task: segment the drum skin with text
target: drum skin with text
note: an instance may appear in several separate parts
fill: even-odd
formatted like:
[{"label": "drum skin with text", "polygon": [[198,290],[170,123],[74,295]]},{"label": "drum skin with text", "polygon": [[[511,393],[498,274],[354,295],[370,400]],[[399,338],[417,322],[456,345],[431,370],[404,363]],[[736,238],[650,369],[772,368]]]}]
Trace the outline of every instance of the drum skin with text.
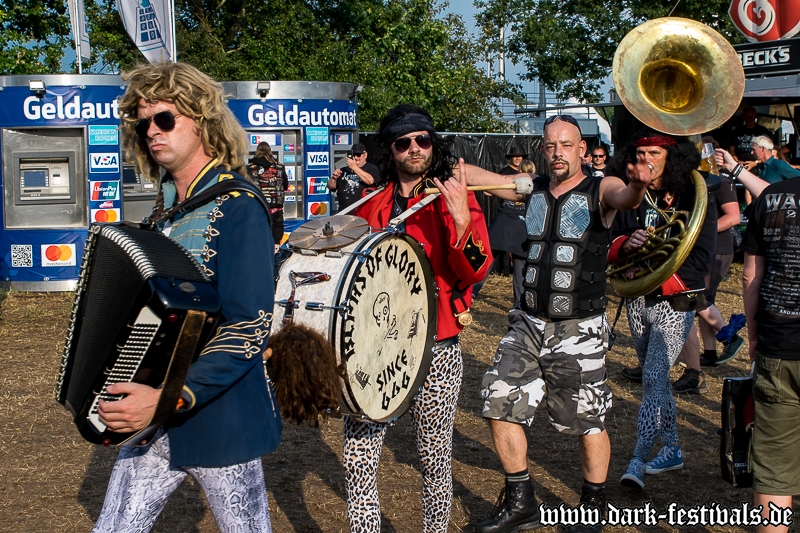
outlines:
[{"label": "drum skin with text", "polygon": [[361,416],[377,422],[390,422],[405,412],[427,377],[436,340],[437,309],[435,284],[430,264],[420,244],[409,236],[401,233],[379,232],[368,234],[344,247],[328,250],[297,249],[280,267],[276,290],[275,315],[270,333],[275,334],[283,327],[287,314],[294,322],[310,327],[325,336],[333,345],[339,362],[346,368],[341,409],[344,413]]}]

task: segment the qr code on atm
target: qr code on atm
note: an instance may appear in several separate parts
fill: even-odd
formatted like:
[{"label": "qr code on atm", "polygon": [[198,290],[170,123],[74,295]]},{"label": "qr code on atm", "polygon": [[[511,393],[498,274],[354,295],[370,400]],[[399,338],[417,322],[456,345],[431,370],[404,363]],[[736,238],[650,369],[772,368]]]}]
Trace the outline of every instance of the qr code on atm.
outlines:
[{"label": "qr code on atm", "polygon": [[11,264],[12,268],[29,267],[33,267],[33,249],[32,245],[17,245],[11,244]]}]

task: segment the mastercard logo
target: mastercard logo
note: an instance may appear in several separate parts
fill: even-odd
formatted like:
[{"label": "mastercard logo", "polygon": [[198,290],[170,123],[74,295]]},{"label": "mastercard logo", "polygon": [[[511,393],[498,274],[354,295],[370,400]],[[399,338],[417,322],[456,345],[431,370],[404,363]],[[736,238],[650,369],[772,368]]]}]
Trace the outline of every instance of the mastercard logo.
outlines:
[{"label": "mastercard logo", "polygon": [[95,209],[91,210],[91,214],[92,222],[103,223],[111,223],[120,221],[121,217],[120,208],[112,208],[110,209]]},{"label": "mastercard logo", "polygon": [[76,266],[76,261],[77,257],[75,244],[45,244],[41,246],[41,262],[43,267],[53,267]]},{"label": "mastercard logo", "polygon": [[325,216],[328,212],[328,204],[325,202],[315,202],[310,204],[309,211],[312,216]]},{"label": "mastercard logo", "polygon": [[67,261],[73,257],[73,253],[69,245],[49,245],[45,250],[45,257],[50,261],[56,262],[57,261]]}]

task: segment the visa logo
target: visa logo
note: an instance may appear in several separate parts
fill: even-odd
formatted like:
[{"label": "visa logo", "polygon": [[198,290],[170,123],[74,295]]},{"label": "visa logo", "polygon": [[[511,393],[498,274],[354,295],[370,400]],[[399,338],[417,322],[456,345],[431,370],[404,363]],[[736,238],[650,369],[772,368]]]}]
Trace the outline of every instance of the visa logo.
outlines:
[{"label": "visa logo", "polygon": [[90,172],[97,173],[114,173],[119,172],[119,159],[120,157],[118,153],[90,153]]},{"label": "visa logo", "polygon": [[329,152],[307,152],[308,158],[308,167],[320,167],[325,166],[326,168],[329,164]]}]

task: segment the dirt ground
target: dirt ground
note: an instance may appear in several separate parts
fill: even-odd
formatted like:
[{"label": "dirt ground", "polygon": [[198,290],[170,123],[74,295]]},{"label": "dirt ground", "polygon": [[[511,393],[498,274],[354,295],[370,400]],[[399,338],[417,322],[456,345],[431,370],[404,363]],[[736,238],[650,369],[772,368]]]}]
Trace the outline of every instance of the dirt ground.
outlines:
[{"label": "dirt ground", "polygon": [[[101,508],[116,449],[91,445],[80,438],[67,411],[53,400],[54,379],[59,363],[66,321],[71,304],[71,294],[41,294],[9,292],[0,309],[0,531],[17,533],[89,531]],[[618,324],[618,342],[608,356],[607,366],[615,403],[605,419],[612,443],[612,457],[607,486],[608,499],[616,506],[640,506],[649,500],[662,513],[672,501],[684,508],[714,502],[730,509],[752,501],[751,489],[735,489],[720,478],[718,435],[722,377],[747,374],[746,347],[732,363],[707,370],[708,394],[677,397],[679,433],[685,457],[685,469],[647,477],[644,494],[618,485],[634,447],[641,387],[620,377],[623,366],[636,364],[624,313]],[[480,417],[479,383],[506,328],[506,313],[511,304],[511,278],[491,275],[474,307],[474,324],[462,334],[465,371],[454,435],[454,497],[450,531],[473,531],[472,524],[485,518],[491,511],[503,483],[499,461],[495,455],[488,426]],[[341,466],[342,420],[331,420],[318,430],[286,426],[280,448],[263,459],[269,495],[273,527],[276,532],[347,532],[343,474]],[[421,530],[421,484],[409,417],[403,417],[388,433],[382,457],[379,484],[382,502],[384,532],[417,532]],[[528,432],[530,466],[540,499],[549,506],[578,504],[581,479],[576,438],[556,433],[541,415]],[[174,494],[153,531],[176,533],[211,532],[218,531],[198,486],[190,479]],[[724,316],[741,311],[741,264],[735,264],[730,277],[720,288],[717,302]],[[662,522],[654,529],[666,531],[747,531],[737,527],[673,528]],[[605,531],[644,531],[648,529],[618,526]],[[616,312],[618,298],[610,297],[609,318]],[[683,370],[676,366],[671,377],[675,380]],[[541,531],[557,531],[555,525]]]}]

